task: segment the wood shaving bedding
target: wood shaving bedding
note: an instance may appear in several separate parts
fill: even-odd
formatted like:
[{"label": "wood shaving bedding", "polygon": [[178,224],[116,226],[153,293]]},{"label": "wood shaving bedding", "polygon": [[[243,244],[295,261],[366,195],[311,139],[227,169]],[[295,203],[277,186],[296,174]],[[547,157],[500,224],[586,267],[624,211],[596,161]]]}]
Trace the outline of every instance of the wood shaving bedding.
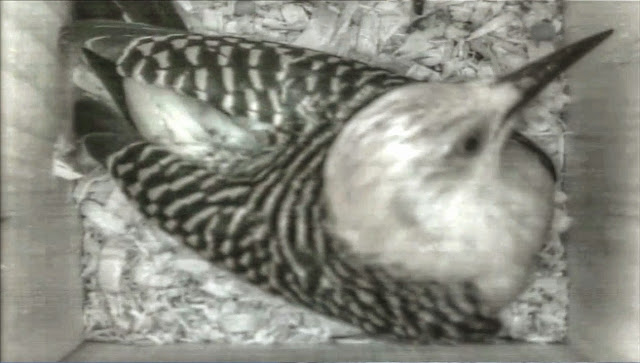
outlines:
[{"label": "wood shaving bedding", "polygon": [[[84,312],[86,338],[90,340],[144,344],[162,344],[184,342],[205,342],[249,344],[345,342],[358,343],[369,341],[356,328],[289,304],[235,278],[229,273],[213,266],[146,221],[126,200],[101,168],[76,170],[69,161],[73,147],[60,139],[54,155],[54,174],[74,182],[73,198],[78,206],[84,228],[82,264],[82,276],[86,290]],[[174,0],[177,9],[190,30],[213,34],[233,34],[288,43],[351,57],[422,80],[447,82],[490,77],[513,69],[553,51],[561,38],[563,20],[561,1],[426,1],[422,14],[414,14],[411,2],[398,0],[376,1],[204,1]],[[540,343],[561,342],[566,338],[566,319],[568,303],[566,257],[560,234],[567,229],[570,221],[565,211],[566,195],[559,190],[556,196],[556,214],[550,241],[538,256],[538,269],[531,285],[518,299],[503,311],[504,338]],[[564,79],[553,82],[525,111],[520,129],[548,151],[562,173],[564,169],[564,133],[566,129],[562,113],[569,100]],[[74,72],[74,81],[78,87],[100,91],[93,78]]]}]

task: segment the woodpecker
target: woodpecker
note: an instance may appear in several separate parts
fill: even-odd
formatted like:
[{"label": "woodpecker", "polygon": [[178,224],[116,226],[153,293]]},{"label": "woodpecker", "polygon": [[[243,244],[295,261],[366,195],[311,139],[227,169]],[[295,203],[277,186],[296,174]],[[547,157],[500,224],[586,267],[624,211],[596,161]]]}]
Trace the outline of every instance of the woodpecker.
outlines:
[{"label": "woodpecker", "polygon": [[[500,330],[499,311],[526,286],[534,257],[547,239],[552,217],[556,174],[550,158],[530,140],[513,130],[517,114],[543,87],[610,35],[611,29],[571,44],[514,72],[493,79],[454,84],[421,82],[353,60],[299,47],[232,36],[211,36],[141,24],[104,21],[78,21],[64,30],[61,39],[79,49],[117,99],[122,111],[107,115],[93,99],[77,104],[75,127],[89,153],[106,167],[126,196],[144,216],[201,254],[204,258],[289,301],[355,325],[372,335],[420,343],[469,342],[486,341]],[[152,133],[160,119],[185,134],[183,140],[207,142],[199,136],[213,134],[222,137],[213,152],[229,159],[226,168],[211,167],[170,147],[168,138]],[[181,112],[165,114],[153,100]],[[108,126],[128,122],[131,133]],[[255,136],[266,131],[268,138]]]}]

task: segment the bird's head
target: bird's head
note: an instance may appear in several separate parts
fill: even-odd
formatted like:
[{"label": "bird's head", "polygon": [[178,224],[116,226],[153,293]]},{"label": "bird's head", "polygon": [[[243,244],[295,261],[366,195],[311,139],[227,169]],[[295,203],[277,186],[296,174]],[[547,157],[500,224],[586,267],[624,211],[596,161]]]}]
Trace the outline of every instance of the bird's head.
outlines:
[{"label": "bird's head", "polygon": [[[459,84],[431,83],[416,83],[396,89],[379,98],[355,115],[346,126],[334,145],[327,170],[330,175],[340,169],[347,174],[366,173],[371,172],[370,178],[363,178],[362,182],[378,177],[393,178],[403,178],[408,170],[426,181],[460,180],[496,170],[501,149],[511,130],[511,118],[506,118],[508,107],[519,99],[520,93],[510,84],[489,84],[485,82]],[[345,157],[337,157],[342,150],[346,150]]]},{"label": "bird's head", "polygon": [[[480,275],[507,273],[509,263],[516,269],[528,264],[545,241],[553,209],[554,175],[540,160],[539,149],[528,147],[512,138],[515,115],[553,79],[611,34],[610,30],[582,40],[557,51],[514,72],[493,80],[453,84],[415,83],[397,88],[381,96],[362,109],[349,120],[332,146],[325,165],[325,191],[335,231],[357,255],[367,255],[376,262],[388,265],[390,270],[419,279],[471,279]],[[515,281],[498,281],[488,290],[497,289],[499,303],[510,297]]]}]

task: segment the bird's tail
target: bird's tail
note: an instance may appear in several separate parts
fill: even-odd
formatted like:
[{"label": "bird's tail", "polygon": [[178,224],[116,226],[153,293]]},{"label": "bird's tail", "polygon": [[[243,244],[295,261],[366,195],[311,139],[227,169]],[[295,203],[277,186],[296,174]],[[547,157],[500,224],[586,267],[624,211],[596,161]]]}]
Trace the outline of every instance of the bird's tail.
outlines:
[{"label": "bird's tail", "polygon": [[187,32],[187,27],[176,10],[174,2],[166,0],[124,1],[110,0],[101,0],[99,1],[74,1],[72,6],[73,20],[72,24],[62,28],[59,37],[61,46],[69,53],[69,47],[76,49],[84,48],[90,50],[108,60],[115,62],[125,46],[134,38],[142,36]]},{"label": "bird's tail", "polygon": [[[69,66],[82,73],[89,72],[96,76],[111,100],[104,99],[105,95],[94,94],[90,91],[80,92],[74,103],[73,130],[77,141],[81,144],[81,153],[86,154],[104,165],[108,156],[128,144],[140,138],[129,114],[125,99],[122,81],[116,70],[115,62],[132,38],[141,36],[167,33],[186,32],[186,27],[176,10],[174,2],[162,0],[144,1],[131,1],[104,0],[100,1],[72,1],[72,11],[73,23],[61,29],[59,36],[59,43],[62,53],[68,55],[70,62]],[[82,65],[78,68],[78,59],[83,59]]]},{"label": "bird's tail", "polygon": [[76,100],[74,105],[73,126],[73,131],[77,139],[81,144],[83,150],[93,159],[99,162],[104,166],[109,155],[129,144],[139,139],[137,131],[123,116],[114,112],[111,108],[100,102],[88,96],[83,96]]},{"label": "bird's tail", "polygon": [[69,25],[62,28],[59,35],[60,40],[59,44],[63,51],[68,52],[76,51],[83,48],[88,49],[108,60],[115,63],[127,45],[135,38],[146,36],[182,33],[186,33],[188,30],[170,28],[142,23],[130,23],[114,20],[96,19],[75,21]]},{"label": "bird's tail", "polygon": [[186,29],[185,24],[177,14],[174,1],[162,0],[128,1],[116,0],[101,0],[99,1],[79,1],[73,2],[72,15],[74,20],[109,19],[137,23],[142,23],[169,28],[180,29]]}]

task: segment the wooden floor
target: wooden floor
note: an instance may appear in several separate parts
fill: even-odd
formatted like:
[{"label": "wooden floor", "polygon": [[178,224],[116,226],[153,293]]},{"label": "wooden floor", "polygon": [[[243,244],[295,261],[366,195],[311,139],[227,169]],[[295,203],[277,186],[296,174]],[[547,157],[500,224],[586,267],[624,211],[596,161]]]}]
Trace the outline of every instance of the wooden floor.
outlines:
[{"label": "wooden floor", "polygon": [[149,347],[124,346],[115,344],[85,343],[76,351],[64,358],[65,361],[155,361],[187,361],[191,362],[208,361],[272,361],[284,361],[305,362],[316,361],[344,362],[363,361],[367,362],[412,361],[495,361],[545,361],[556,362],[585,361],[584,357],[577,355],[566,345],[513,345],[479,346],[473,345],[451,346],[431,346],[413,347],[378,344],[374,345],[352,345],[309,347],[234,347],[211,345],[180,345]]}]

